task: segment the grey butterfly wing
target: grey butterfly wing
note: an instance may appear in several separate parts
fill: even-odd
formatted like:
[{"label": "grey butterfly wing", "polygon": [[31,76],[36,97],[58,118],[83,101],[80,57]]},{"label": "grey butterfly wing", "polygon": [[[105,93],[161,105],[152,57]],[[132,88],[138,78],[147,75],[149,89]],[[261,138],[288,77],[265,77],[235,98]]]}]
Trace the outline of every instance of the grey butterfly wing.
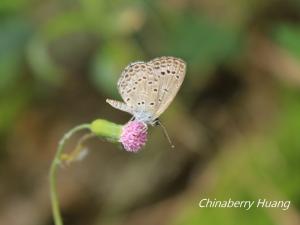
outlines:
[{"label": "grey butterfly wing", "polygon": [[[124,101],[133,111],[132,115],[133,114],[137,117],[147,117],[152,118],[156,111],[158,102],[157,98],[159,90],[159,81],[153,72],[154,70],[150,64],[142,62],[136,62],[127,66],[122,73],[118,81],[118,90]],[[143,118],[139,118],[142,120],[148,120]]]},{"label": "grey butterfly wing", "polygon": [[162,57],[156,58],[147,63],[153,68],[154,79],[158,79],[159,83],[157,97],[157,102],[155,114],[156,118],[160,116],[166,109],[170,104],[176,95],[180,88],[184,79],[186,71],[186,63],[182,60],[178,58],[172,57],[167,57]]},{"label": "grey butterfly wing", "polygon": [[107,102],[116,108],[130,113],[134,115],[136,119],[147,123],[151,123],[162,114],[172,101],[177,93],[183,81],[185,74],[186,66],[184,61],[178,58],[172,57],[160,57],[152,60],[147,63],[141,62],[136,62],[128,65],[122,73],[118,81],[118,89],[125,103],[113,100],[107,100]]}]

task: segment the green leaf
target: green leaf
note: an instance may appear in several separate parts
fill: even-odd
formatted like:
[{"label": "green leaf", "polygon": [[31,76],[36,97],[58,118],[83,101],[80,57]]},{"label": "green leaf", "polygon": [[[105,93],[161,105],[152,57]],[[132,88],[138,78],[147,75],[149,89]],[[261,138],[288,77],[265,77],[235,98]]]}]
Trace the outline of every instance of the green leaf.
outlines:
[{"label": "green leaf", "polygon": [[274,30],[273,35],[275,39],[276,42],[284,48],[286,49],[293,55],[299,59],[300,59],[300,29],[298,25],[286,24],[279,24]]},{"label": "green leaf", "polygon": [[92,64],[91,80],[97,89],[102,91],[111,96],[118,96],[117,85],[117,81],[120,76],[123,69],[130,63],[135,61],[139,61],[144,57],[141,57],[142,54],[140,49],[134,43],[129,40],[112,40],[103,45],[96,56]]},{"label": "green leaf", "polygon": [[21,74],[22,70],[22,61],[24,54],[24,49],[29,37],[31,33],[31,29],[28,23],[19,19],[15,18],[11,18],[8,20],[2,21],[0,24],[0,71],[1,75],[0,84],[0,93],[4,92],[12,87],[18,80]]}]

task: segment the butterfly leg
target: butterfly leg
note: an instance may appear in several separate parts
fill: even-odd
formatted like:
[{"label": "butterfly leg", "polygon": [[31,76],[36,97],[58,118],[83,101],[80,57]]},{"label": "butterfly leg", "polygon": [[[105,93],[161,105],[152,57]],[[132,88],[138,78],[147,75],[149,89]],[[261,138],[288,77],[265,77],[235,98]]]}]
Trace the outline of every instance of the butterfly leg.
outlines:
[{"label": "butterfly leg", "polygon": [[142,123],[144,124],[143,132],[146,132],[148,128],[147,124],[146,123]]},{"label": "butterfly leg", "polygon": [[160,121],[159,118],[157,118],[151,122],[151,125],[155,127],[160,125]]}]

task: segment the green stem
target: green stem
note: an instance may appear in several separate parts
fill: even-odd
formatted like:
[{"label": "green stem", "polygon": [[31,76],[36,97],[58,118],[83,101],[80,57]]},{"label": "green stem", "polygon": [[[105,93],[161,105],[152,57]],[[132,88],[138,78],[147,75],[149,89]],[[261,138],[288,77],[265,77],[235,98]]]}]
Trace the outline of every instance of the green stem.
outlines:
[{"label": "green stem", "polygon": [[90,129],[90,124],[83,124],[78,126],[77,126],[72,129],[66,133],[60,141],[54,158],[51,165],[50,170],[49,176],[50,184],[50,191],[51,197],[52,209],[54,220],[54,224],[57,225],[63,225],[63,223],[59,206],[59,201],[57,192],[56,188],[57,174],[57,170],[60,164],[60,158],[62,153],[64,149],[64,146],[67,140],[75,133],[81,130],[86,129]]}]

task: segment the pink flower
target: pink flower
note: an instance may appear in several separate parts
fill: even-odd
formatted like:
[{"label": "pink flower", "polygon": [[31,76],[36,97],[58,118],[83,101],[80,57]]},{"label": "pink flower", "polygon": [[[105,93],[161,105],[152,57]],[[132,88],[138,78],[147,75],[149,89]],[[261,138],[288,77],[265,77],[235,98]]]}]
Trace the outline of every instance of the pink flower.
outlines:
[{"label": "pink flower", "polygon": [[129,121],[128,123],[123,126],[122,132],[120,138],[119,142],[120,141],[124,147],[126,151],[131,152],[138,152],[145,144],[147,140],[147,126],[145,123],[138,121]]}]

